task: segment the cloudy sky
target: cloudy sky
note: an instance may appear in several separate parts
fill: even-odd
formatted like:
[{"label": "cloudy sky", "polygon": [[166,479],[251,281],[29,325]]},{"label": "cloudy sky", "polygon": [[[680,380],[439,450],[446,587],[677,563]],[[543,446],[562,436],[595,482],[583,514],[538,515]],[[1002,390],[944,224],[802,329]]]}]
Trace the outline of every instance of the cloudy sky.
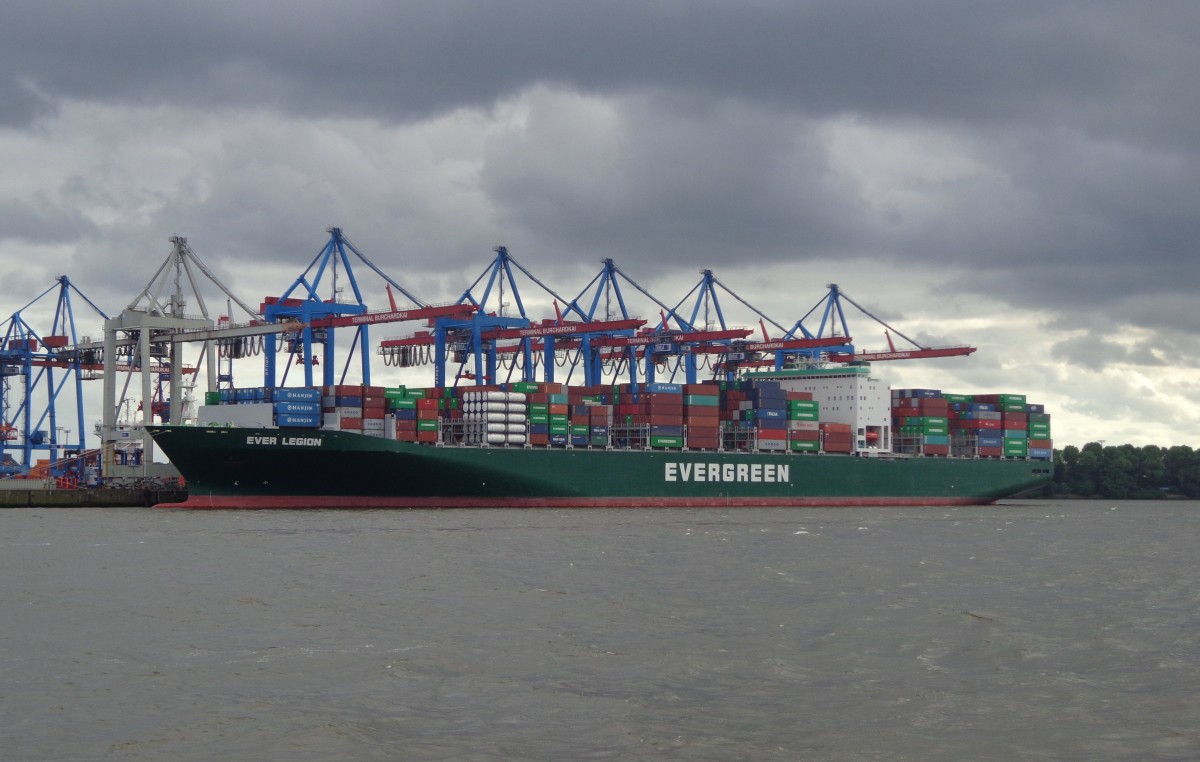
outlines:
[{"label": "cloudy sky", "polygon": [[[608,258],[662,300],[674,305],[710,267],[722,282],[786,327],[805,314],[832,283],[906,334],[930,345],[969,343],[980,349],[968,358],[878,364],[894,386],[931,386],[954,392],[1016,392],[1048,405],[1057,446],[1095,442],[1200,446],[1199,184],[1200,152],[1200,3],[907,1],[654,0],[465,2],[151,1],[19,2],[6,6],[0,39],[0,313],[7,316],[63,273],[111,315],[138,295],[180,234],[232,290],[252,305],[287,288],[324,244],[334,224],[389,275],[427,302],[455,300],[487,265],[498,242],[557,292],[575,297]],[[884,347],[883,328],[851,313],[851,331],[863,349]],[[730,323],[753,326],[758,320],[730,299],[722,303]],[[370,306],[387,306],[382,287],[371,287]],[[99,334],[99,320],[84,317],[80,332]],[[400,335],[412,327],[390,326],[374,336]],[[533,307],[551,309],[529,286]]]}]

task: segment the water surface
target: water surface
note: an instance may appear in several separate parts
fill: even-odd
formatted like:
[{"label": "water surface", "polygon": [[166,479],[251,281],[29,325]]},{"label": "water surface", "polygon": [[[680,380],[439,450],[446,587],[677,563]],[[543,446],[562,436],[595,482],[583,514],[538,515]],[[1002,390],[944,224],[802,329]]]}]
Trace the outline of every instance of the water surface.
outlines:
[{"label": "water surface", "polygon": [[925,508],[185,512],[144,509],[17,509],[0,511],[0,757],[4,760],[577,760],[1194,760],[1200,758],[1200,574],[1196,561],[1200,502],[1026,502],[997,507]]}]

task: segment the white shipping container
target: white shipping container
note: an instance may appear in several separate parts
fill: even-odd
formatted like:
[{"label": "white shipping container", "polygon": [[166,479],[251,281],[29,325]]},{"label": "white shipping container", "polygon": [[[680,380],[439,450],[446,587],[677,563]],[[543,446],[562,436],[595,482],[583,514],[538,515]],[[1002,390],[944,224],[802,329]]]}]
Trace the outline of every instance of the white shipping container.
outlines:
[{"label": "white shipping container", "polygon": [[272,427],[274,423],[274,406],[272,402],[229,405],[204,405],[199,407],[197,413],[197,424],[202,425],[227,425],[243,427]]}]

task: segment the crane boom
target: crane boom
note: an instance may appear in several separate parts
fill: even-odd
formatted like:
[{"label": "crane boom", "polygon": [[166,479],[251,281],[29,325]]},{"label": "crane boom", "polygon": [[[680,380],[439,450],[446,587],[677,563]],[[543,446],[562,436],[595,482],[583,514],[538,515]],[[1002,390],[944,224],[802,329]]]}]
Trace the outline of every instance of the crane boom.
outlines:
[{"label": "crane boom", "polygon": [[976,351],[976,347],[966,346],[956,346],[954,347],[929,347],[911,350],[881,351],[875,351],[848,353],[830,353],[829,359],[834,362],[880,361],[945,357],[968,355]]}]

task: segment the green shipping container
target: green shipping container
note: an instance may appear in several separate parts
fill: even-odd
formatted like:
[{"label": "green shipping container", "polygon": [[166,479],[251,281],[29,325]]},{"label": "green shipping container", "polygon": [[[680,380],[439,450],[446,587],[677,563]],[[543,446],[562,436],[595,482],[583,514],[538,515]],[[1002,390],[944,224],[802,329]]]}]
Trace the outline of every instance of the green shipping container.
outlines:
[{"label": "green shipping container", "polygon": [[387,404],[390,409],[414,409],[416,406],[416,399],[401,399],[389,398]]},{"label": "green shipping container", "polygon": [[515,382],[511,384],[511,391],[525,393],[537,393],[539,385],[537,382],[523,382]]},{"label": "green shipping container", "polygon": [[209,391],[205,393],[205,405],[219,405],[221,400],[221,395],[220,391]]},{"label": "green shipping container", "polygon": [[536,413],[530,412],[528,419],[531,424],[549,424],[549,416],[544,413]]},{"label": "green shipping container", "polygon": [[397,387],[391,387],[385,388],[384,393],[385,399],[393,400],[406,399],[406,387],[402,386]]},{"label": "green shipping container", "polygon": [[809,411],[789,410],[788,420],[815,421],[819,420],[819,415],[817,411]]},{"label": "green shipping container", "polygon": [[719,396],[713,395],[684,395],[684,402],[685,406],[719,407]]},{"label": "green shipping container", "polygon": [[681,448],[683,445],[683,436],[650,436],[650,446],[653,448]]},{"label": "green shipping container", "polygon": [[588,436],[590,433],[589,426],[585,425],[570,425],[570,434],[573,436]]},{"label": "green shipping container", "polygon": [[820,452],[820,445],[819,441],[799,441],[795,440],[790,442],[790,450],[797,452]]},{"label": "green shipping container", "polygon": [[417,419],[417,431],[437,431],[439,423],[437,420]]}]

